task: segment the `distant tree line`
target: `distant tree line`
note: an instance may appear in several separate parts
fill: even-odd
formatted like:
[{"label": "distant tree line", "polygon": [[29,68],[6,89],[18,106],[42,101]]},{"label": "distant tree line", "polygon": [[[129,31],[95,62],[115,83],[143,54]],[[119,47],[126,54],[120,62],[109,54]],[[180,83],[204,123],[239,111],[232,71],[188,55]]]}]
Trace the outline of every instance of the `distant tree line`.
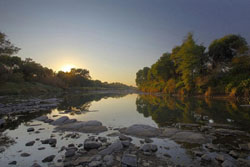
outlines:
[{"label": "distant tree line", "polygon": [[189,33],[185,38],[180,46],[177,46],[173,48],[171,53],[165,53],[150,67],[145,67],[136,73],[136,83],[140,90],[147,92],[162,92],[172,94],[188,95],[197,94],[209,96],[216,95],[220,95],[241,96],[250,97],[250,56],[249,47],[245,39],[239,35],[230,34],[215,40],[207,48],[201,44],[197,44],[193,37],[193,33]]},{"label": "distant tree line", "polygon": [[0,84],[8,82],[20,83],[25,82],[36,82],[52,86],[61,88],[80,87],[99,87],[106,88],[123,89],[132,88],[122,83],[112,83],[102,82],[99,80],[92,80],[90,76],[88,69],[74,68],[69,72],[64,72],[62,71],[56,72],[51,69],[42,66],[41,64],[37,63],[30,58],[27,58],[24,60],[17,56],[14,55],[21,49],[15,46],[9,41],[4,33],[0,32]]}]

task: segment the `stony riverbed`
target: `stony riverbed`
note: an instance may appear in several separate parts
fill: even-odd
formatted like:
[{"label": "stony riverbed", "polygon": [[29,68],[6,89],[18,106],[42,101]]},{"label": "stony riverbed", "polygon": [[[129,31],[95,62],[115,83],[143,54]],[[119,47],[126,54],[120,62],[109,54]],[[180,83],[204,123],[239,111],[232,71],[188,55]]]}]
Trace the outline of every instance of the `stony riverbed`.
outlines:
[{"label": "stony riverbed", "polygon": [[[216,123],[207,121],[203,123],[185,123],[177,122],[167,126],[161,127],[156,126],[148,120],[144,122],[136,121],[120,126],[110,126],[110,122],[102,122],[104,115],[98,119],[93,119],[87,117],[87,115],[96,114],[96,110],[81,111],[79,114],[85,113],[85,119],[80,119],[79,115],[75,114],[80,111],[74,109],[60,110],[57,109],[58,105],[64,101],[60,98],[51,98],[47,99],[37,99],[25,100],[10,104],[10,103],[1,104],[0,108],[0,112],[8,115],[0,120],[2,130],[9,126],[11,121],[17,121],[14,130],[8,129],[1,132],[0,143],[0,160],[4,166],[28,166],[37,167],[42,166],[59,167],[63,166],[92,167],[118,166],[131,167],[143,166],[147,167],[184,166],[220,166],[224,167],[231,166],[250,166],[250,134],[238,127],[227,124]],[[23,122],[18,118],[27,116],[32,113],[32,117]],[[204,116],[204,120],[209,119]]]}]

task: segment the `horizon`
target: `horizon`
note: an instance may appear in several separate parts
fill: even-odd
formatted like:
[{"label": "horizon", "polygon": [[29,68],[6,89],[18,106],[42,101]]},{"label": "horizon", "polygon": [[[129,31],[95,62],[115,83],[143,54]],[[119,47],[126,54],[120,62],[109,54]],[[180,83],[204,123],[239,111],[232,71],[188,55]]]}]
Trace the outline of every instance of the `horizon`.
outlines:
[{"label": "horizon", "polygon": [[104,82],[120,82],[129,85],[135,86],[135,75],[138,70],[146,66],[151,66],[164,52],[170,52],[173,47],[180,44],[188,32],[193,32],[195,38],[198,43],[202,43],[207,47],[212,40],[222,37],[227,34],[239,34],[245,38],[249,43],[250,37],[250,10],[249,12],[250,1],[244,0],[240,1],[234,0],[231,1],[223,0],[219,2],[215,0],[207,2],[201,2],[197,0],[192,0],[188,2],[181,0],[173,2],[168,2],[160,0],[154,1],[123,1],[112,0],[102,1],[91,0],[81,1],[42,1],[36,2],[29,0],[22,1],[12,0],[8,1],[0,0],[0,17],[1,27],[0,31],[6,34],[12,43],[21,48],[18,54],[22,59],[31,58],[42,65],[58,71],[69,65],[76,68],[83,68],[89,70],[92,78],[100,80]]}]

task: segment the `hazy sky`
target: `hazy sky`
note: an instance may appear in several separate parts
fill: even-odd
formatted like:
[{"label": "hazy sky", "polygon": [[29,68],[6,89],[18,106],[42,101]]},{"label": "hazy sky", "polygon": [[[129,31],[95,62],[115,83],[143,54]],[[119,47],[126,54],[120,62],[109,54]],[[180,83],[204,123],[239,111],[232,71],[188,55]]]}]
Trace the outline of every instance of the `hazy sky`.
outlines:
[{"label": "hazy sky", "polygon": [[214,39],[230,33],[240,34],[250,42],[250,0],[0,0],[0,31],[4,32],[14,44],[22,49],[19,54],[23,59],[29,57],[40,63],[57,71],[61,69],[64,65],[72,64],[78,67],[89,69],[92,78],[110,82],[117,81],[129,84],[135,84],[135,75],[138,70],[143,67],[152,65],[164,52],[170,51],[175,45],[179,45],[188,32],[193,32],[197,41],[207,46]]}]

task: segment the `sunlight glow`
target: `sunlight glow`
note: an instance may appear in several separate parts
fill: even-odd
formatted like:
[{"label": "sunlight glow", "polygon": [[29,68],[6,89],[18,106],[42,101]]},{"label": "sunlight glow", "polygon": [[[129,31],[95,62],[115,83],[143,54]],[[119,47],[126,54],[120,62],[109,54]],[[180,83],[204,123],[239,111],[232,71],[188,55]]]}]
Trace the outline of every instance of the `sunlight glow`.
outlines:
[{"label": "sunlight glow", "polygon": [[65,65],[60,69],[64,72],[70,72],[71,69],[76,67],[77,66],[70,64],[66,64],[68,65]]}]

